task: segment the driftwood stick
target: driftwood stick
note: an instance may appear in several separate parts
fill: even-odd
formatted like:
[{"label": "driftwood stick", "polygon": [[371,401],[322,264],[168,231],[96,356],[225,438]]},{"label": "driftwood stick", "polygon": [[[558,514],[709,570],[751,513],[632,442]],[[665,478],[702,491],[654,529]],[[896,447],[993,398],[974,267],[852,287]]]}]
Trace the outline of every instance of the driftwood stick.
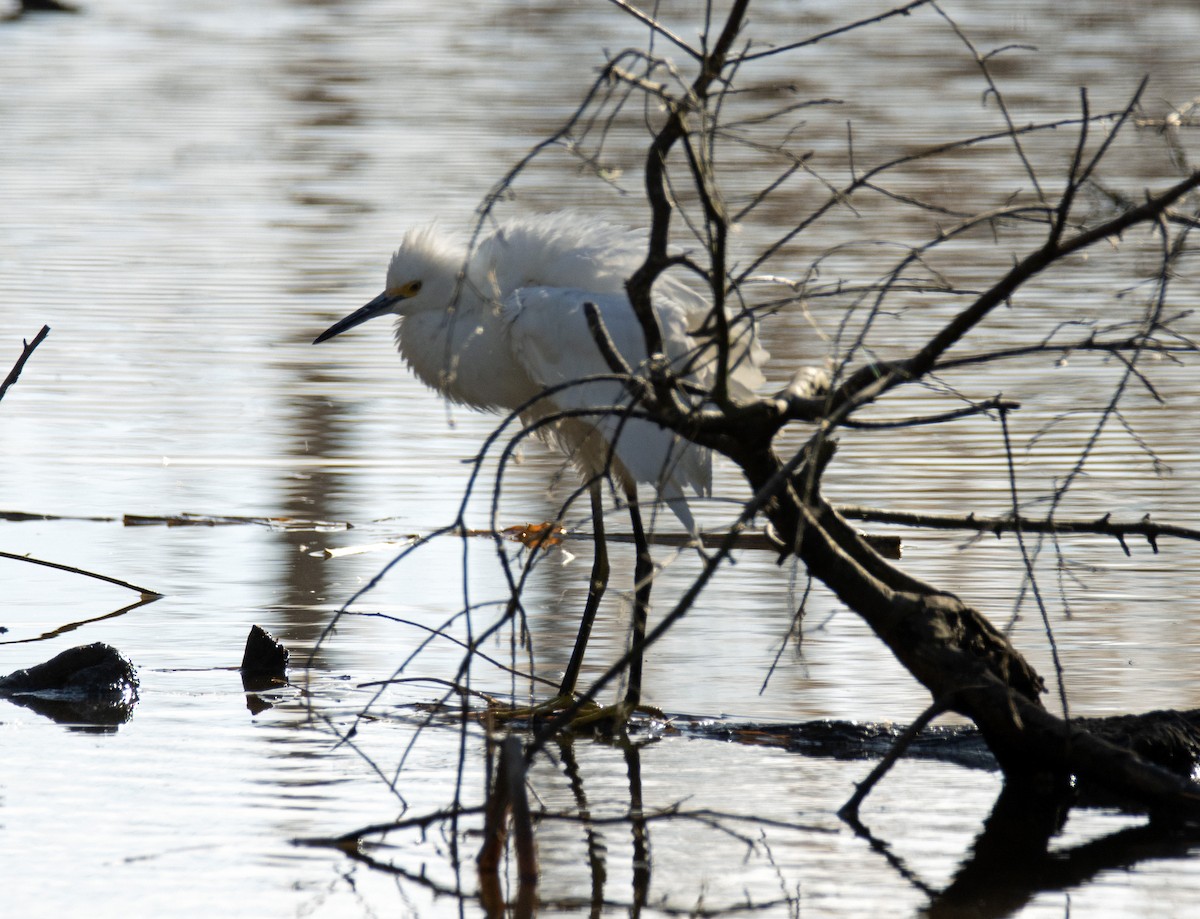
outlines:
[{"label": "driftwood stick", "polygon": [[26,362],[40,343],[46,338],[50,331],[50,326],[44,325],[31,342],[23,340],[23,351],[3,382],[0,386],[0,400],[4,396],[10,386],[16,382]]},{"label": "driftwood stick", "polygon": [[34,558],[29,556],[0,551],[0,558],[6,558],[30,563],[85,576],[120,586],[139,593],[144,597],[159,597],[164,595],[156,591],[137,586],[129,582],[72,566]]}]

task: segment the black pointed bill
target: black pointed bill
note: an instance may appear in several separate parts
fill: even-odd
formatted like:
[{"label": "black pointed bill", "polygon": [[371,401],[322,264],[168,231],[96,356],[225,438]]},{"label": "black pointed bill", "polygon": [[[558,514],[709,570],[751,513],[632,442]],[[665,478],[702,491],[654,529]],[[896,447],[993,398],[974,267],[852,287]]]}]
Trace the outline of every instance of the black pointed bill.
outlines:
[{"label": "black pointed bill", "polygon": [[369,320],[385,314],[391,312],[394,304],[404,298],[384,292],[359,309],[335,323],[314,339],[313,344],[318,344],[338,335]]}]

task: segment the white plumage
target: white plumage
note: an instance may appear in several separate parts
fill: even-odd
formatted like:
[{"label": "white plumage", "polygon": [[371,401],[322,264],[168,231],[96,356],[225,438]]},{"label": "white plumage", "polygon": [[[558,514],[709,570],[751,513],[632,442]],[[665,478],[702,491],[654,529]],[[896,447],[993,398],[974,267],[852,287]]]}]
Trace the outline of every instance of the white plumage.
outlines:
[{"label": "white plumage", "polygon": [[[322,334],[320,342],[380,314],[395,313],[398,350],[419,378],[450,400],[484,410],[512,411],[522,407],[525,422],[573,413],[552,423],[547,431],[588,477],[607,471],[626,489],[637,483],[650,484],[691,531],[695,526],[685,499],[685,489],[705,497],[711,490],[711,455],[647,420],[612,412],[613,406],[629,406],[629,397],[619,380],[587,381],[589,377],[613,375],[587,325],[584,303],[593,302],[618,352],[635,372],[646,362],[643,333],[625,293],[624,283],[640,264],[645,242],[632,232],[566,213],[505,222],[467,257],[466,250],[432,228],[410,231],[391,260],[384,293]],[[710,385],[716,349],[695,357],[701,342],[689,332],[705,319],[707,302],[676,279],[663,276],[654,289],[654,305],[668,357],[700,386]],[[756,366],[763,359],[748,325],[742,324],[730,390],[735,397],[748,395],[762,380]],[[556,391],[538,400],[539,394],[553,386]]]},{"label": "white plumage", "polygon": [[[518,412],[561,447],[588,479],[595,538],[592,576],[575,646],[560,686],[560,701],[573,696],[591,629],[609,575],[599,477],[610,474],[627,498],[635,545],[635,597],[626,696],[613,715],[621,721],[639,704],[648,606],[653,566],[637,500],[636,484],[649,484],[693,534],[697,530],[684,491],[706,496],[711,492],[711,453],[647,419],[630,416],[632,400],[621,380],[615,378],[589,326],[585,304],[593,303],[615,349],[634,374],[645,370],[645,336],[626,294],[625,283],[641,264],[645,240],[610,225],[562,213],[504,223],[470,252],[430,228],[409,232],[390,262],[385,292],[317,337],[319,343],[376,316],[395,313],[398,350],[417,376],[449,400],[484,410]],[[712,384],[717,352],[696,333],[709,316],[706,301],[674,277],[659,277],[653,292],[653,308],[661,329],[665,355],[698,395],[685,396],[695,405]],[[752,322],[735,323],[727,389],[732,398],[747,398],[762,380],[756,365],[766,356],[756,344]]]}]

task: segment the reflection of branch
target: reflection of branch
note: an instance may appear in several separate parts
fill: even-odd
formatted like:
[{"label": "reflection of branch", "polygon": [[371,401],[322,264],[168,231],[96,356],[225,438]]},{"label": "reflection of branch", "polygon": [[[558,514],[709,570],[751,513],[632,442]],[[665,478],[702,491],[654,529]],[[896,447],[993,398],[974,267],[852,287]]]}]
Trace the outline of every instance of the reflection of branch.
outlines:
[{"label": "reflection of branch", "polygon": [[639,915],[647,900],[650,886],[653,861],[650,854],[650,839],[645,811],[641,773],[640,750],[635,743],[623,743],[622,747],[629,781],[629,806],[628,817],[632,840],[632,898],[635,908],[632,915]]},{"label": "reflection of branch", "polygon": [[[336,848],[355,861],[376,871],[380,871],[424,888],[436,896],[458,901],[461,915],[463,904],[474,904],[478,897],[462,887],[439,882],[430,876],[423,864],[420,871],[410,871],[397,864],[385,861],[372,855],[368,851],[353,847],[356,843],[338,844],[336,840],[296,840],[294,844],[321,847]],[[743,917],[749,912],[761,913],[788,907],[788,915],[796,914],[798,901],[795,897],[752,903],[737,902],[725,907],[711,907],[706,905],[700,910],[693,906],[677,907],[664,903],[656,903],[653,910],[656,915],[687,917]],[[605,899],[590,902],[586,897],[560,896],[549,900],[541,900],[534,904],[519,904],[530,909],[536,906],[548,912],[581,912],[590,907],[614,914],[640,915],[644,909],[637,904],[625,901]],[[510,912],[500,912],[495,915],[532,915],[532,912],[522,913],[514,909]]]},{"label": "reflection of branch", "polygon": [[1032,532],[1062,534],[1093,534],[1113,537],[1119,542],[1126,555],[1131,554],[1125,537],[1135,536],[1144,538],[1157,554],[1159,537],[1166,536],[1200,542],[1200,530],[1175,525],[1154,523],[1148,514],[1136,522],[1111,521],[1109,513],[1095,520],[1069,520],[1005,516],[997,517],[981,517],[973,513],[966,515],[943,515],[896,511],[854,506],[837,506],[837,512],[848,519],[878,523],[937,529],[968,530],[1000,536],[1003,532]]},{"label": "reflection of branch", "polygon": [[[639,815],[628,813],[602,816],[559,811],[543,811],[536,813],[537,820],[543,822],[561,822],[600,826],[625,826],[636,818],[650,823],[664,821],[691,821],[716,829],[719,823],[744,823],[755,827],[811,834],[837,836],[840,831],[826,824],[801,822],[706,808],[686,810],[676,805],[663,807],[648,809]],[[428,830],[432,827],[454,819],[485,814],[485,807],[481,805],[445,809],[398,820],[363,826],[334,837],[298,838],[292,840],[293,844],[344,849],[371,836],[382,836],[408,829]]]},{"label": "reflection of branch", "polygon": [[1082,888],[1103,872],[1130,870],[1150,860],[1181,859],[1189,857],[1196,844],[1195,831],[1182,830],[1171,821],[1131,827],[1072,847],[1059,847],[1048,853],[1048,841],[1060,830],[1066,814],[1059,799],[1020,786],[1006,785],[971,850],[972,855],[958,870],[950,886],[930,898],[930,904],[922,914],[931,917],[958,917],[966,912],[976,917],[1005,917],[1015,915],[1039,894]]},{"label": "reflection of branch", "polygon": [[519,885],[514,916],[532,916],[535,910],[538,871],[532,821],[526,790],[526,766],[520,738],[508,733],[500,744],[500,753],[489,790],[482,833],[483,843],[476,860],[479,874],[480,900],[489,916],[505,914],[505,900],[501,881],[500,870],[509,836],[508,824],[511,817],[513,844],[517,858]]},{"label": "reflection of branch", "polygon": [[46,337],[50,331],[50,326],[44,325],[31,342],[23,341],[24,349],[22,353],[3,382],[0,386],[0,399],[2,399],[8,388],[16,382],[26,362],[36,348]]},{"label": "reflection of branch", "polygon": [[557,739],[557,746],[564,773],[570,785],[585,838],[591,888],[590,908],[593,916],[599,915],[604,901],[604,889],[608,874],[606,862],[607,847],[603,836],[594,824],[577,758],[574,753],[574,738],[565,735]]},{"label": "reflection of branch", "polygon": [[875,836],[870,829],[855,816],[845,818],[857,837],[866,841],[870,848],[881,855],[884,859],[901,877],[915,888],[928,895],[932,899],[935,893],[934,889],[920,878],[914,870],[907,865],[903,858],[894,852],[890,843]]},{"label": "reflection of branch", "polygon": [[99,616],[79,621],[64,624],[52,630],[30,638],[0,641],[0,645],[29,643],[51,639],[89,624],[118,617],[142,606],[160,599],[161,595],[155,594],[144,594],[140,600],[112,612]]},{"label": "reflection of branch", "polygon": [[126,581],[67,565],[33,558],[29,556],[16,554],[0,551],[0,557],[21,561],[82,575],[117,585],[138,592],[145,598],[156,598],[164,595],[156,591],[134,585]]},{"label": "reflection of branch", "polygon": [[[448,827],[457,819],[486,815],[483,806],[459,806],[395,821],[364,826],[337,836],[292,839],[293,845],[337,850],[351,858],[372,868],[418,883],[436,894],[462,901],[475,900],[483,893],[440,883],[423,870],[418,874],[377,856],[373,839],[405,830],[417,831],[426,839],[437,826]],[[531,815],[537,823],[552,822],[577,823],[585,827],[624,825],[643,829],[652,822],[692,822],[712,830],[725,833],[752,847],[761,841],[736,832],[728,824],[748,824],[755,827],[811,834],[834,835],[839,831],[827,826],[792,822],[763,817],[705,809],[686,811],[673,806],[644,812],[632,809],[628,813],[599,817],[585,813],[543,811]],[[586,906],[636,914],[635,905],[645,906],[644,893],[634,889],[632,901],[628,903],[604,898],[605,869],[603,860],[604,848],[601,836],[593,840],[599,848],[592,850],[589,843],[589,857],[595,872],[590,896],[539,902],[543,909],[549,906],[577,910]],[[705,916],[744,915],[747,910],[767,911],[784,906],[795,906],[796,900],[790,897],[771,901],[734,903],[726,907],[707,905],[703,912]],[[695,916],[696,910],[675,908],[666,903],[656,903],[654,912],[666,915]]]}]

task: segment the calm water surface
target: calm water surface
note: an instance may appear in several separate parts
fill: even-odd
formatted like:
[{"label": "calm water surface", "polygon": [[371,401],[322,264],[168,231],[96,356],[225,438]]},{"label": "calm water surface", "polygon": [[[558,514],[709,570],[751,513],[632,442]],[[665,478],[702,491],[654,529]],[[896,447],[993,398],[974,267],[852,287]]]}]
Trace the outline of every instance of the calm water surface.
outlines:
[{"label": "calm water surface", "polygon": [[[3,523],[0,549],[103,572],[165,593],[165,599],[110,618],[134,598],[123,589],[3,559],[3,673],[93,640],[112,643],[139,666],[143,691],[131,721],[111,733],[62,726],[0,702],[0,904],[9,916],[335,916],[455,914],[458,904],[423,885],[289,842],[442,807],[451,796],[459,746],[454,731],[427,731],[411,750],[395,794],[370,766],[391,772],[414,734],[412,704],[439,698],[436,687],[411,684],[387,696],[351,746],[335,746],[330,723],[344,730],[371,693],[360,684],[389,676],[426,635],[396,618],[437,627],[464,605],[503,600],[504,584],[490,543],[434,539],[353,608],[366,615],[346,619],[267,709],[252,714],[235,667],[250,624],[268,627],[304,662],[339,607],[395,554],[387,549],[328,558],[326,549],[401,540],[453,521],[476,452],[495,420],[444,406],[402,370],[382,323],[314,350],[312,336],[375,294],[403,229],[434,217],[461,229],[502,172],[574,110],[608,52],[644,42],[645,33],[608,3],[171,3],[89,0],[81,16],[30,16],[0,25],[0,321],[10,362],[44,322],[54,329],[0,407],[0,509],[85,519]],[[999,789],[996,776],[936,763],[902,763],[863,812],[893,862],[853,835],[832,816],[868,767],[804,758],[775,749],[670,737],[642,748],[638,764],[648,808],[678,803],[800,824],[742,838],[683,820],[651,827],[651,911],[775,902],[768,914],[858,915],[914,913],[953,878]],[[928,699],[859,622],[818,589],[808,600],[805,638],[759,692],[804,589],[804,575],[746,552],[649,658],[646,696],[666,710],[713,718],[912,720]],[[1003,127],[973,64],[943,19],[927,11],[747,69],[756,105],[776,106],[784,83],[801,99],[839,100],[795,115],[796,143],[813,158],[734,238],[742,264],[848,177],[847,123],[859,170],[927,145]],[[1161,555],[1084,538],[1065,545],[1063,577],[1049,548],[1041,559],[1074,712],[1200,707],[1193,666],[1200,635],[1195,547],[1164,540]],[[1200,95],[1195,64],[1200,15],[1189,1],[1143,4],[1006,2],[947,6],[981,50],[1019,43],[995,63],[1017,124],[1075,117],[1084,84],[1094,112],[1122,109],[1146,73],[1145,115],[1159,118]],[[1002,513],[1010,507],[998,425],[982,419],[936,429],[846,435],[826,486],[838,502],[940,512]],[[1153,367],[1162,407],[1139,389],[1123,407],[1168,474],[1114,424],[1059,513],[1200,523],[1195,417],[1200,381],[1190,367]],[[1111,366],[1077,356],[1063,365],[998,366],[945,381],[973,398],[1002,393],[1024,404],[1012,421],[1025,499],[1035,503],[1069,472],[1096,419],[1115,385]],[[1021,594],[1014,542],[905,531],[905,566],[1013,624],[1018,645],[1048,674],[1051,662],[1036,610]],[[1136,244],[1050,274],[1021,305],[983,329],[971,347],[999,347],[1063,316],[1136,317],[1155,265]],[[821,281],[874,281],[904,254],[881,244],[925,239],[929,216],[876,203],[863,215],[841,210],[762,271],[795,276],[827,249]],[[582,174],[575,157],[553,152],[522,178],[506,214],[566,207],[640,224],[638,112],[615,122],[609,151],[620,189]],[[1200,896],[1197,862],[1150,860],[1029,901],[1022,916],[1187,915]],[[982,208],[1029,184],[1005,144],[897,173],[889,191],[932,197],[949,209]],[[526,600],[540,665],[552,677],[568,657],[590,558],[585,542],[540,564]],[[584,741],[540,764],[533,781],[548,808],[574,807],[570,763],[597,814],[621,815],[629,804],[629,763],[620,750]],[[776,386],[799,364],[821,361],[853,298],[841,295],[778,315],[766,331]],[[585,912],[594,892],[586,842],[577,826],[548,824],[541,833],[543,914]],[[506,473],[501,524],[551,519],[575,481],[536,444]],[[1133,197],[1177,174],[1164,139],[1148,126],[1119,144],[1103,180]],[[986,284],[1028,238],[1015,231],[946,248],[932,264],[962,290]],[[864,345],[882,357],[904,354],[957,304],[915,295],[879,319]],[[794,41],[844,22],[843,4],[772,2],[757,6],[750,31],[756,41]],[[289,532],[265,527],[124,527],[121,516],[188,513],[349,521],[353,530]],[[608,873],[602,899],[615,914],[633,898],[635,852],[626,824],[599,828]],[[412,835],[383,856],[407,870],[452,885],[445,837]],[[1075,138],[1068,129],[1030,139],[1028,155],[1058,189]],[[592,639],[593,673],[619,652],[625,634],[615,600]],[[1131,824],[1109,813],[1075,815],[1061,844],[1071,846]],[[457,647],[434,642],[407,673],[445,679],[458,667]],[[774,174],[746,153],[726,192],[743,203]],[[944,410],[959,404],[923,391],[895,398],[878,417]],[[661,612],[699,570],[685,555],[655,584]],[[1186,262],[1173,289],[1173,310],[1195,309],[1198,292]],[[477,669],[474,686],[503,693],[512,684],[500,670]],[[464,794],[477,800],[482,760],[472,739]],[[472,526],[489,525],[486,484],[467,510]],[[663,4],[680,34],[695,35],[684,4]],[[745,495],[731,469],[719,469],[718,495]],[[717,503],[701,512],[714,525],[733,513]],[[633,567],[625,548],[614,548],[617,572]],[[1177,137],[1195,162],[1196,132]]]}]

